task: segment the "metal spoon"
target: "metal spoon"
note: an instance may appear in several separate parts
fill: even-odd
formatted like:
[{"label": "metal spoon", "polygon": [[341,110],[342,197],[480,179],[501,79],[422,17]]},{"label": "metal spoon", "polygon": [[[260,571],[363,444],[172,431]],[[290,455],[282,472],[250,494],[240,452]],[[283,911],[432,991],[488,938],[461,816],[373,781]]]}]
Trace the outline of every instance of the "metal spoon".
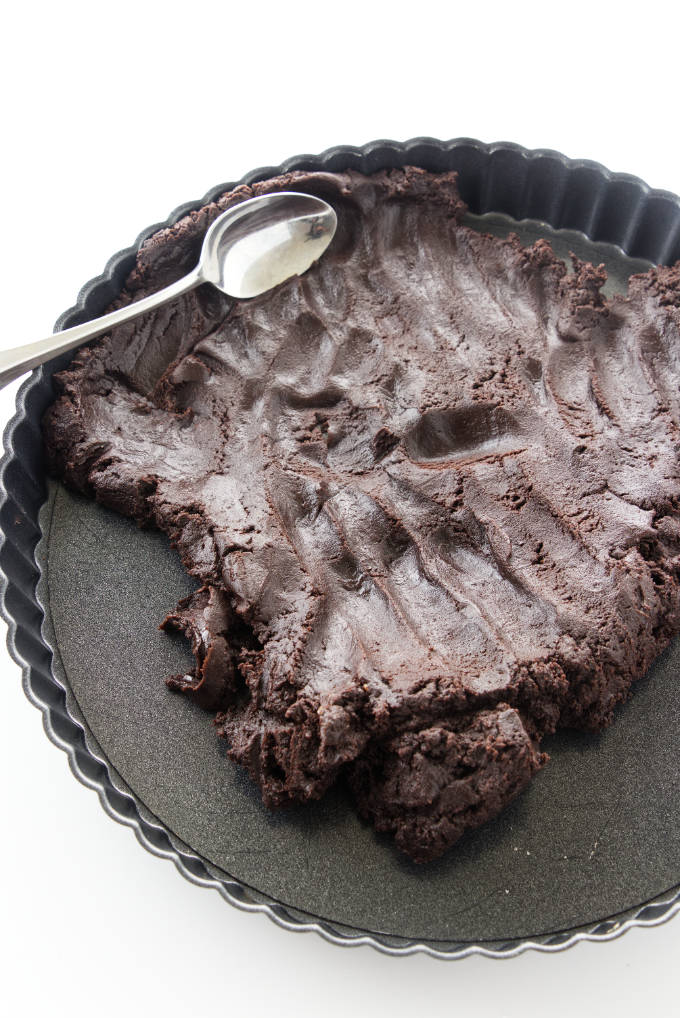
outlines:
[{"label": "metal spoon", "polygon": [[27,371],[84,342],[167,302],[208,281],[226,294],[241,299],[252,298],[276,286],[292,276],[304,273],[325,251],[334,235],[337,223],[336,213],[324,200],[297,192],[280,192],[246,200],[222,213],[213,223],[205,236],[198,265],[184,277],[162,289],[118,310],[55,334],[44,340],[0,352],[0,388]]}]

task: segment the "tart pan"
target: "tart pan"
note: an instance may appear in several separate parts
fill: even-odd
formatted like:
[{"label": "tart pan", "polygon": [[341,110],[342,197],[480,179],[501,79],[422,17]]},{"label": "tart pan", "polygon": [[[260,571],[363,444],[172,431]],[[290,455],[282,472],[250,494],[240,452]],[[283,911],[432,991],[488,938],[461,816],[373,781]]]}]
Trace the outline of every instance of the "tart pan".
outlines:
[{"label": "tart pan", "polygon": [[[289,930],[312,930],[340,945],[366,944],[396,955],[422,951],[441,958],[460,958],[473,953],[506,958],[530,948],[557,951],[584,939],[608,940],[634,926],[658,924],[680,910],[680,825],[676,824],[680,771],[680,639],[673,642],[639,683],[609,730],[596,735],[562,732],[543,743],[553,760],[499,818],[468,834],[441,859],[422,867],[410,862],[358,818],[341,786],[318,803],[270,814],[244,772],[228,761],[205,713],[167,690],[162,679],[190,662],[186,644],[158,632],[157,624],[193,584],[163,535],[146,531],[45,478],[39,422],[52,397],[51,375],[69,361],[68,354],[34,372],[19,390],[16,414],[5,432],[0,514],[3,615],[9,625],[8,650],[22,668],[26,695],[43,713],[47,735],[68,754],[75,776],[97,792],[111,817],[132,827],[145,848],[173,862],[192,882],[216,888],[229,902],[245,910],[264,913]],[[607,263],[612,285],[622,287],[629,273],[680,259],[680,198],[650,189],[640,180],[546,150],[529,151],[512,144],[417,139],[404,143],[377,141],[360,148],[341,147],[252,171],[240,183],[250,183],[294,169],[367,172],[410,164],[433,170],[457,170],[471,225],[501,234],[515,228],[525,243],[546,235],[559,250]],[[61,329],[101,314],[118,294],[145,238],[235,185],[228,182],[141,234],[134,246],[114,256],[56,324]]]}]

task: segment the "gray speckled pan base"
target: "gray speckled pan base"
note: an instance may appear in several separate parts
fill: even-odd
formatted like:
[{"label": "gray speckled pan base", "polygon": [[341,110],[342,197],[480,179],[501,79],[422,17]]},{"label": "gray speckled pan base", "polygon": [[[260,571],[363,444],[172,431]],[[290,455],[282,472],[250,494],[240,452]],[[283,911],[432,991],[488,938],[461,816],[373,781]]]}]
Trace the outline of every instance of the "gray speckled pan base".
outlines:
[{"label": "gray speckled pan base", "polygon": [[[563,733],[545,742],[553,760],[499,819],[468,835],[441,860],[421,868],[411,863],[357,817],[343,789],[336,789],[318,804],[270,814],[244,772],[225,758],[225,744],[215,736],[208,714],[166,689],[163,679],[191,661],[184,641],[161,634],[156,626],[192,584],[163,535],[138,530],[135,525],[53,484],[41,517],[44,536],[40,549],[42,602],[48,607],[44,633],[54,652],[53,672],[72,692],[99,749],[150,812],[198,855],[239,881],[288,906],[354,928],[425,941],[497,941],[538,936],[589,924],[639,906],[677,884],[680,874],[680,827],[676,823],[680,770],[677,733],[680,729],[680,640],[662,656],[608,731],[598,736]],[[646,267],[571,234],[555,244],[597,261],[606,258],[614,281]],[[495,216],[470,219],[491,232],[508,232],[508,219]],[[525,243],[553,232],[543,225],[524,223],[519,231]]]}]

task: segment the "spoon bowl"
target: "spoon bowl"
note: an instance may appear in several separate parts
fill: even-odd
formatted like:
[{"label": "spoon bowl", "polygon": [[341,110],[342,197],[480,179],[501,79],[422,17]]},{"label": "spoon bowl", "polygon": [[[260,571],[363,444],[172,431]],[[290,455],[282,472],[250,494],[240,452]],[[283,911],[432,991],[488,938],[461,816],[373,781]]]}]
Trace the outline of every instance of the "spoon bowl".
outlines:
[{"label": "spoon bowl", "polygon": [[251,199],[229,209],[215,220],[204,239],[200,263],[203,277],[228,295],[241,299],[253,298],[273,288],[292,276],[303,274],[324,252],[332,240],[338,219],[332,207],[320,198],[296,192],[281,192]]}]

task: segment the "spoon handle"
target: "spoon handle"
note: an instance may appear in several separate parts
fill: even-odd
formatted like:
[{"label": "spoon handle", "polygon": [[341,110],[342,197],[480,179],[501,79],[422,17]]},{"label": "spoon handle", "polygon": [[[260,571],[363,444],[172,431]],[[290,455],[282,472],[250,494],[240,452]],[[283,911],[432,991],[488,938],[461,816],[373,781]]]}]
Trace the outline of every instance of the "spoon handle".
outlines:
[{"label": "spoon handle", "polygon": [[46,339],[7,350],[0,350],[0,388],[32,369],[64,352],[79,346],[86,341],[161,305],[193,288],[203,281],[199,266],[179,280],[156,292],[108,314],[54,334]]}]

